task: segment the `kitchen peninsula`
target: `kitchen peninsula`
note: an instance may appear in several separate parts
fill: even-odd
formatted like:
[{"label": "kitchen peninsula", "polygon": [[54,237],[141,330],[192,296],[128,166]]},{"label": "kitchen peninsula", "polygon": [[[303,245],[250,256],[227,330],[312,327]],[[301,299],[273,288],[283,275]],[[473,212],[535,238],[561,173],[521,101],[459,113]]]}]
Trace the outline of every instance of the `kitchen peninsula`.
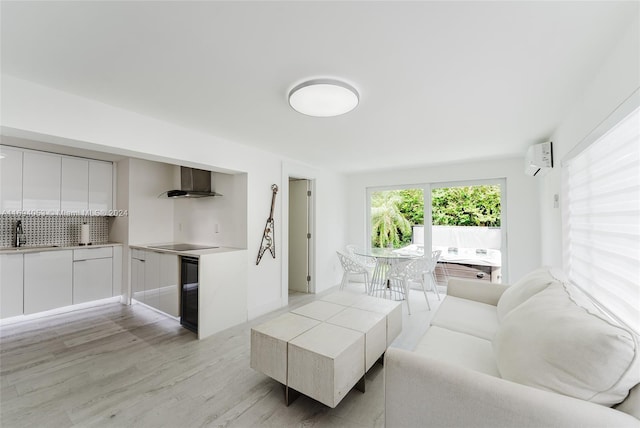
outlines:
[{"label": "kitchen peninsula", "polygon": [[145,304],[174,317],[182,316],[180,309],[181,279],[180,265],[182,259],[197,259],[198,290],[197,295],[197,331],[198,339],[203,339],[215,333],[247,320],[247,250],[227,247],[211,247],[192,250],[183,250],[178,244],[148,244],[144,245],[130,245],[131,253],[131,295],[134,300]]}]

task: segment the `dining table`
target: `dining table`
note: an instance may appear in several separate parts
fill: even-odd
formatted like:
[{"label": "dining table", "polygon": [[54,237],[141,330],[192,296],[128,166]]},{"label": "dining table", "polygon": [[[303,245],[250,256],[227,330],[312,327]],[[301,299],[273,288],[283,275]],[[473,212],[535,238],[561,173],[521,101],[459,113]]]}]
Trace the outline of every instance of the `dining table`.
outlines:
[{"label": "dining table", "polygon": [[398,252],[392,248],[371,248],[369,249],[358,249],[353,252],[360,256],[376,259],[376,262],[370,282],[368,290],[368,295],[374,295],[378,293],[385,295],[388,291],[391,295],[393,292],[389,278],[389,272],[392,266],[398,263],[406,262],[420,256],[413,254],[406,254]]}]

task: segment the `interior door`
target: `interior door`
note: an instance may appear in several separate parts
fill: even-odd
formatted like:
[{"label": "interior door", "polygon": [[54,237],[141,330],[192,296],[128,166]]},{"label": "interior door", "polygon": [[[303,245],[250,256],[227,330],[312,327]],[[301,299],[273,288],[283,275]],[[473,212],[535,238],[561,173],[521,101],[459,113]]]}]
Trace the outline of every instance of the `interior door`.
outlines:
[{"label": "interior door", "polygon": [[294,291],[308,293],[309,289],[309,195],[309,180],[301,179],[290,179],[289,184],[289,267],[288,271],[289,283],[289,290]]}]

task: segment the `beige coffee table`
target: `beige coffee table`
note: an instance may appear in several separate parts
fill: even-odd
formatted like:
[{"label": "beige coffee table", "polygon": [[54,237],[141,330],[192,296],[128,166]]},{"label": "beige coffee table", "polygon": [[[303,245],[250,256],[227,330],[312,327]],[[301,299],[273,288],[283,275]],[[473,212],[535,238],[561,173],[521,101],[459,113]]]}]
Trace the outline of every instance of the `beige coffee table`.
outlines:
[{"label": "beige coffee table", "polygon": [[328,319],[326,323],[343,327],[364,334],[364,368],[365,374],[373,365],[384,353],[387,347],[387,335],[386,316],[383,314],[350,307],[346,307],[343,311]]},{"label": "beige coffee table", "polygon": [[253,328],[251,334],[251,367],[275,379],[285,386],[285,400],[288,406],[301,393],[306,395],[330,407],[335,407],[354,386],[364,392],[365,374],[383,355],[388,345],[395,339],[402,329],[401,303],[348,292],[335,292]]},{"label": "beige coffee table", "polygon": [[266,322],[251,330],[251,354],[250,366],[285,385],[287,384],[287,365],[288,343],[295,338],[306,331],[321,323],[310,318],[290,313],[287,313],[278,317]]},{"label": "beige coffee table", "polygon": [[300,392],[334,409],[354,386],[360,382],[359,389],[363,390],[365,369],[364,358],[365,337],[363,333],[339,326],[327,323],[321,323],[289,342],[288,353],[288,376],[286,388]]}]

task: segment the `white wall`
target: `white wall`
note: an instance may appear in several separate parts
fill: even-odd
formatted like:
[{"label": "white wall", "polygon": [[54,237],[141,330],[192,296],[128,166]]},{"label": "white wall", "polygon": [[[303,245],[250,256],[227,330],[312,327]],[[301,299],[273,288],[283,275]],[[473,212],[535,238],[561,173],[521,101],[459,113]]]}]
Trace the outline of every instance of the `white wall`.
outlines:
[{"label": "white wall", "polygon": [[[281,251],[275,260],[265,257],[258,267],[254,264],[271,201],[271,184],[276,183],[282,188],[283,162],[287,160],[279,156],[129,111],[70,94],[3,74],[1,103],[2,134],[162,162],[179,164],[224,172],[246,173],[247,202],[246,209],[248,214],[246,238],[248,249],[248,317],[252,318],[277,308],[287,302],[286,283],[283,279],[284,255]],[[317,176],[316,196],[319,221],[317,225],[317,281],[319,290],[335,284],[333,270],[336,246],[343,245],[344,197],[334,197],[344,183],[343,177],[330,171],[311,169],[303,165],[297,165],[297,173]],[[283,198],[278,198],[276,205],[275,218],[277,249],[283,249],[283,223]],[[161,240],[169,236],[146,229],[138,233],[130,226],[129,237],[132,243],[152,238]],[[139,206],[129,208],[138,212]]]},{"label": "white wall", "polygon": [[508,246],[506,274],[508,275],[507,282],[513,282],[531,270],[540,266],[539,213],[537,193],[539,179],[524,175],[524,159],[518,158],[467,163],[442,165],[410,169],[383,171],[348,175],[348,200],[347,204],[348,218],[347,238],[349,242],[362,246],[367,245],[366,226],[366,188],[371,187],[405,185],[502,178],[506,178],[506,228]]},{"label": "white wall", "polygon": [[[223,196],[217,197],[174,199],[174,241],[247,249],[247,220],[246,201],[247,197],[246,174],[236,174],[212,173],[212,179],[213,185],[212,189]],[[179,179],[173,187],[179,188]],[[178,172],[180,167],[175,167]]]},{"label": "white wall", "polygon": [[132,158],[129,163],[129,245],[142,245],[152,243],[174,242],[174,200],[166,198],[157,198],[160,194],[173,186],[173,177],[174,167],[168,164]]},{"label": "white wall", "polygon": [[543,264],[561,266],[562,262],[561,208],[554,208],[553,199],[555,194],[561,195],[561,162],[569,152],[603,121],[626,99],[640,87],[640,37],[639,22],[637,18],[629,27],[595,76],[592,82],[565,120],[563,120],[552,137],[554,151],[555,165],[554,169],[542,179],[540,189],[541,247]]}]

